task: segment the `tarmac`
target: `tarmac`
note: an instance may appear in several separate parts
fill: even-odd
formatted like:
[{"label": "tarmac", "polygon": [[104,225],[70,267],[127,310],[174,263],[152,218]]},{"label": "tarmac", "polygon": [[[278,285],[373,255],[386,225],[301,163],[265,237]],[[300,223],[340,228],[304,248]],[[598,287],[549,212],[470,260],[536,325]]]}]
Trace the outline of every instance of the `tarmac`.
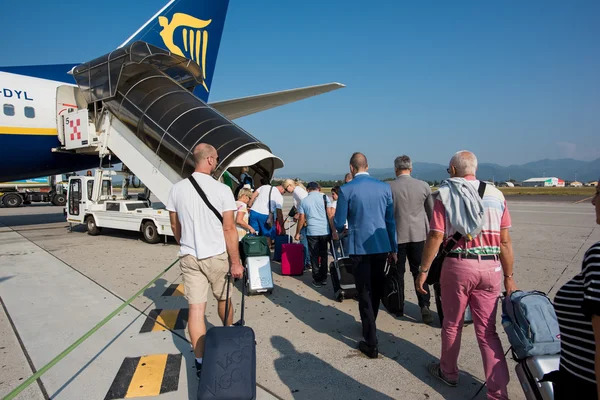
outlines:
[{"label": "tarmac", "polygon": [[[451,388],[429,376],[425,366],[440,356],[440,329],[437,317],[431,327],[422,323],[411,284],[406,285],[406,317],[394,318],[382,306],[378,319],[380,357],[376,360],[367,359],[354,348],[362,338],[357,303],[353,300],[335,302],[331,286],[320,289],[312,288],[310,273],[300,277],[281,276],[279,264],[272,263],[275,291],[270,295],[256,295],[246,299],[246,323],[255,330],[257,341],[257,391],[259,399],[485,399],[485,388],[476,396],[485,378],[472,324],[463,330],[459,367],[461,371],[459,387]],[[176,260],[178,248],[172,239],[166,244],[151,245],[142,241],[139,233],[105,230],[97,238],[87,235],[83,226],[76,226],[70,233],[59,206],[32,205],[15,209],[0,208],[0,396],[4,396],[94,326]],[[139,397],[166,399],[195,399],[197,381],[185,326],[187,305],[181,293],[179,268],[175,265],[132,303],[17,397],[21,399],[104,399]],[[513,223],[512,234],[516,257],[515,278],[520,290],[543,290],[552,298],[563,283],[579,272],[584,252],[600,238],[600,231],[595,222],[593,207],[588,203],[574,204],[562,201],[521,201],[508,198]],[[511,400],[525,398],[514,372],[515,361],[508,359],[511,376],[509,391]],[[211,299],[207,308],[209,325],[219,325],[215,302]],[[507,351],[509,347],[500,323],[497,329]],[[234,294],[238,319],[240,294],[237,289]],[[291,197],[285,196],[286,209],[291,206]]]}]

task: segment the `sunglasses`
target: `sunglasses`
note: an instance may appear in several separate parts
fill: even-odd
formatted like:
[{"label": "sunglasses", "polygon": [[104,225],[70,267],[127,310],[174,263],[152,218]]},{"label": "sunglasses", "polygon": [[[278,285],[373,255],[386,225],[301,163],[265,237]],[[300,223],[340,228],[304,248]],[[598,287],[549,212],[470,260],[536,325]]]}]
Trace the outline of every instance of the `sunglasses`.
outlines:
[{"label": "sunglasses", "polygon": [[446,169],[447,173],[450,174],[452,173],[451,170],[450,166],[449,168]]}]

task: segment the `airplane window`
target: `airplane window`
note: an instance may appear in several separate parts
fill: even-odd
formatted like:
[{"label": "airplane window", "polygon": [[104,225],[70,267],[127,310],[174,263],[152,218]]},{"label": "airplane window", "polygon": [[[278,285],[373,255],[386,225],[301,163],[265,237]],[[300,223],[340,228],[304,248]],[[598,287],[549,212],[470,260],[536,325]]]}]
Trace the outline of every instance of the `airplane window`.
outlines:
[{"label": "airplane window", "polygon": [[24,110],[25,116],[28,118],[35,118],[35,109],[32,107],[25,107]]},{"label": "airplane window", "polygon": [[14,116],[15,114],[14,106],[11,104],[4,104],[3,108],[5,116]]}]

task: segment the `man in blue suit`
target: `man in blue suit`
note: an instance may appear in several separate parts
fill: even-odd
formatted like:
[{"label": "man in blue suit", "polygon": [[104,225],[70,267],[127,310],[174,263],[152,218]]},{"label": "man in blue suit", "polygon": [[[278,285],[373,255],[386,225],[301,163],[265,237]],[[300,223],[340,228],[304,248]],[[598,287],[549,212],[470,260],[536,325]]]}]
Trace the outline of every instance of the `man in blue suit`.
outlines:
[{"label": "man in blue suit", "polygon": [[350,171],[355,179],[343,185],[340,189],[334,221],[336,229],[340,231],[344,229],[344,225],[348,220],[349,248],[349,253],[354,265],[353,269],[359,298],[359,308],[363,329],[364,341],[359,342],[359,350],[371,358],[378,358],[376,327],[375,323],[384,286],[385,276],[384,270],[387,257],[397,260],[396,228],[395,223],[393,201],[390,185],[375,179],[369,176],[367,158],[361,153],[353,153],[350,162]]}]

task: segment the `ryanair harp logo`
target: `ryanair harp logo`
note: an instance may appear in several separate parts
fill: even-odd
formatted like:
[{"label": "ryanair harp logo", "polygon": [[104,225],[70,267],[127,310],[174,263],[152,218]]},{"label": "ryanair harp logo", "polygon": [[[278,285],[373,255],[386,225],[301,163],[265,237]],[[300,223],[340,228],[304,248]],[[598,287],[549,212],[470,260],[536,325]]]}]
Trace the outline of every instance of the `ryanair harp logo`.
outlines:
[{"label": "ryanair harp logo", "polygon": [[[158,22],[163,29],[160,33],[164,43],[168,50],[175,54],[191,59],[201,66],[203,77],[203,85],[208,93],[208,88],[204,81],[206,78],[206,59],[208,44],[208,31],[205,29],[213,20],[202,20],[183,13],[175,13],[169,23],[168,18],[163,16],[158,16]],[[183,50],[175,43],[176,29],[181,36],[183,44]]]}]

